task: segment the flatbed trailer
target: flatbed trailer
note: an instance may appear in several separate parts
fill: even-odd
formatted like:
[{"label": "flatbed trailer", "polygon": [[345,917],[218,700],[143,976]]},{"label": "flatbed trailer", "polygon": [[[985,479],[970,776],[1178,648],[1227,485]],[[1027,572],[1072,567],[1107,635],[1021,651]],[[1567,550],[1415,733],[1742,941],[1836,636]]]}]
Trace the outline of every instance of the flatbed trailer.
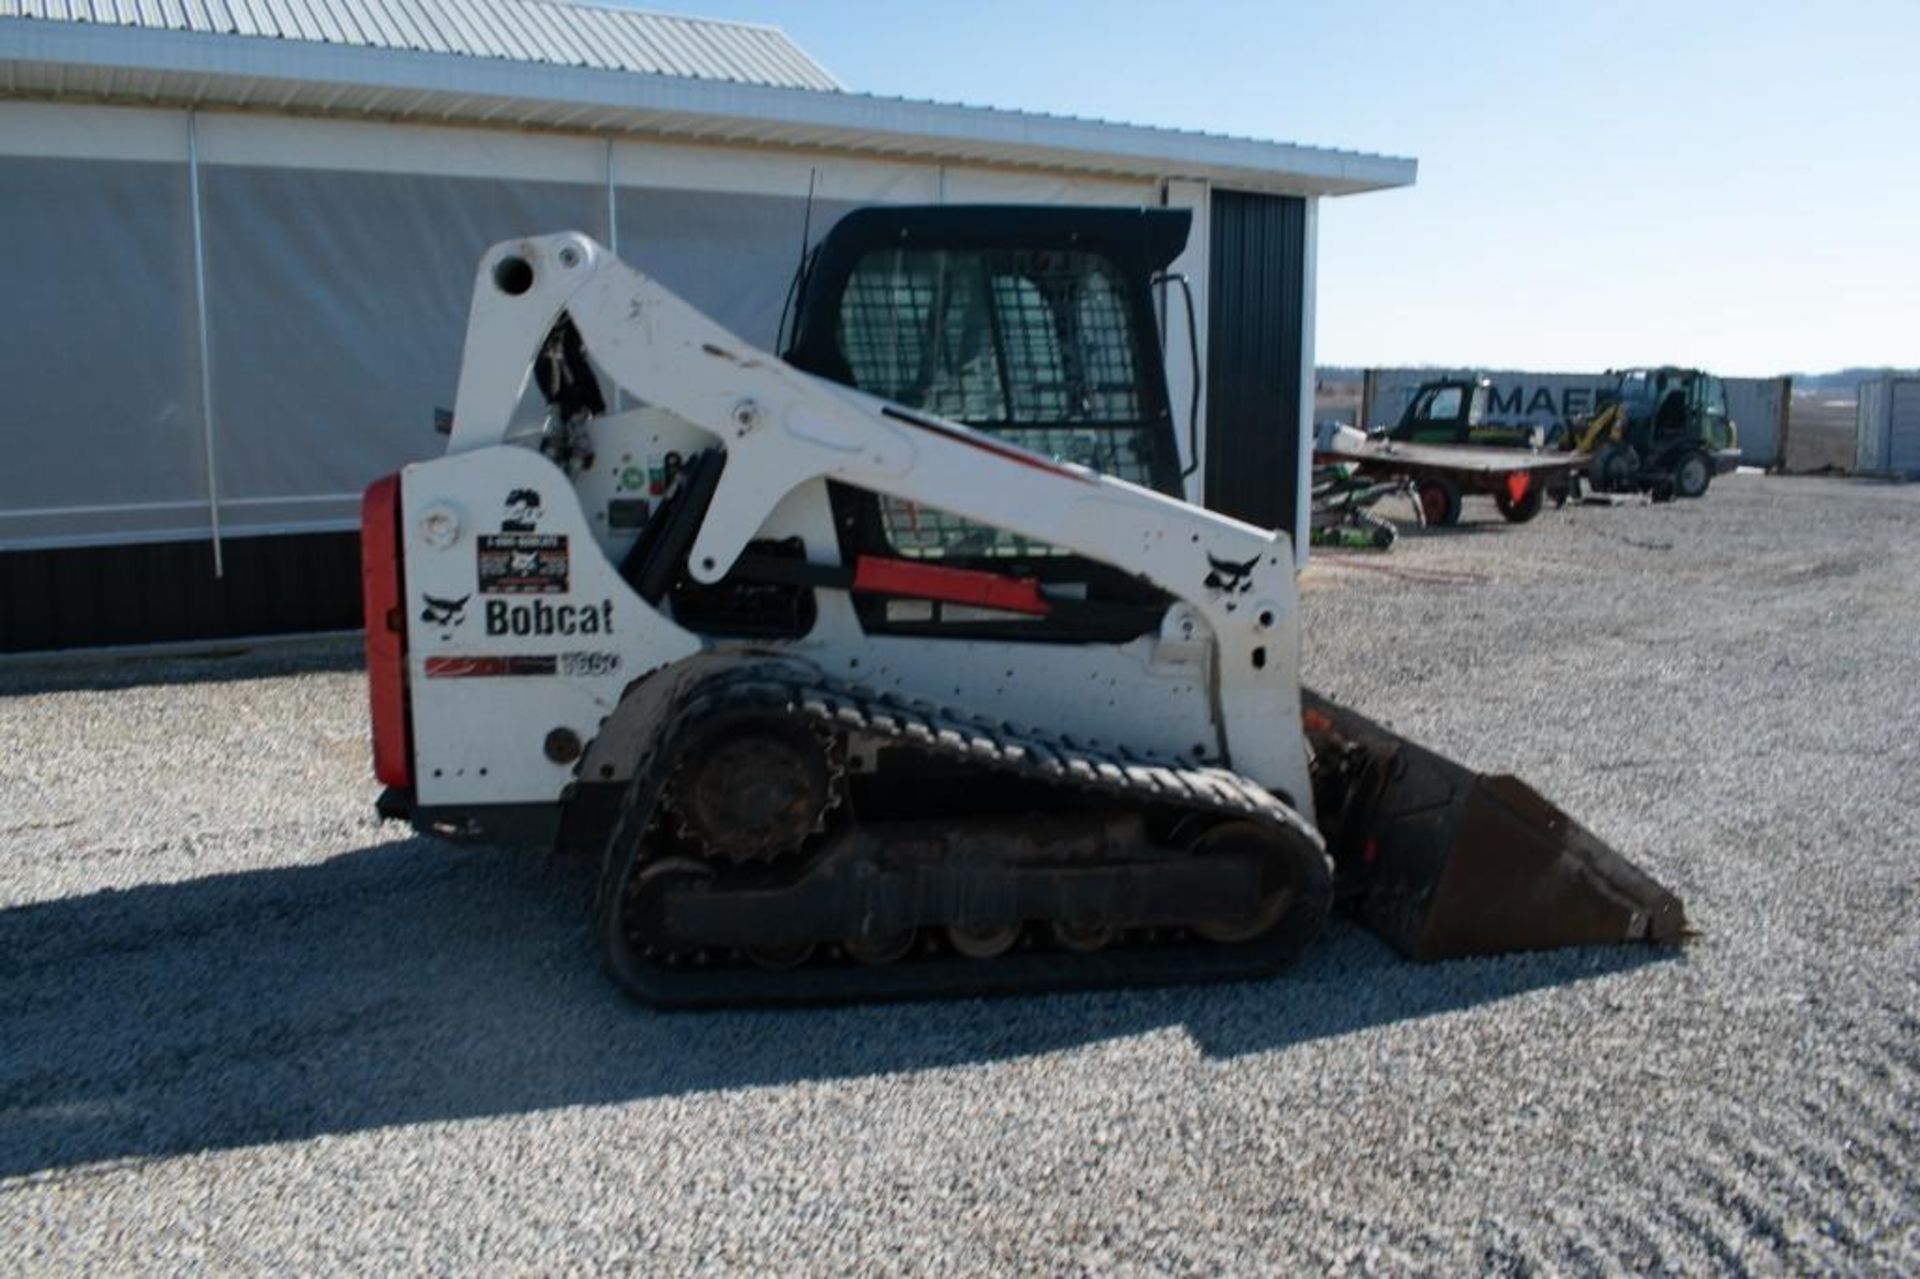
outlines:
[{"label": "flatbed trailer", "polygon": [[1538,452],[1514,448],[1410,443],[1371,437],[1360,443],[1335,439],[1316,451],[1316,460],[1353,465],[1361,476],[1381,479],[1402,478],[1411,481],[1426,525],[1457,525],[1464,495],[1492,495],[1502,514],[1509,522],[1524,523],[1537,515],[1551,490],[1565,493],[1575,475],[1584,471],[1590,459],[1585,453]]}]

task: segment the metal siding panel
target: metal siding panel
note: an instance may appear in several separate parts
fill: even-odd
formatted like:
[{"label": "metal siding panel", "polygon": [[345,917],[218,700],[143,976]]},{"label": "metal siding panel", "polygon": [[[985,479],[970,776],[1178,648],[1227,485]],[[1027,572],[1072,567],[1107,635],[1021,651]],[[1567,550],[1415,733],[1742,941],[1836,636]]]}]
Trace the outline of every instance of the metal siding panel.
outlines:
[{"label": "metal siding panel", "polygon": [[686,64],[693,69],[692,74],[727,80],[743,79],[745,65],[741,55],[738,29],[730,32],[731,39],[723,45],[702,41],[692,24],[677,20],[672,27],[674,39],[682,49]]},{"label": "metal siding panel", "polygon": [[1208,507],[1266,527],[1295,531],[1301,389],[1303,274],[1305,243],[1305,202],[1298,198],[1214,190],[1212,200],[1208,317],[1206,439]]},{"label": "metal siding panel", "polygon": [[213,577],[210,545],[202,541],[0,552],[0,652],[16,653],[115,645],[246,637],[353,629],[361,625],[358,536],[353,532],[231,539],[226,546],[226,576]]},{"label": "metal siding panel", "polygon": [[1791,393],[1791,383],[1789,378],[1724,378],[1723,383],[1727,399],[1729,415],[1736,424],[1743,464],[1770,468],[1784,462],[1783,426]]},{"label": "metal siding panel", "polygon": [[534,61],[512,36],[497,29],[486,13],[484,6],[469,0],[449,0],[436,5],[440,24],[448,33],[454,52],[478,57]]},{"label": "metal siding panel", "polygon": [[325,43],[316,34],[308,31],[294,6],[288,4],[283,0],[262,0],[262,6],[269,16],[271,33],[282,38],[297,40],[306,40]]},{"label": "metal siding panel", "polygon": [[393,12],[404,21],[408,34],[408,48],[432,52],[447,52],[451,48],[440,25],[436,20],[437,16],[430,7],[423,5],[395,5]]},{"label": "metal siding panel", "polygon": [[360,43],[358,35],[347,18],[327,0],[309,0],[303,7],[310,24],[321,33],[320,38],[328,43],[347,44]]},{"label": "metal siding panel", "polygon": [[395,23],[390,4],[356,3],[352,0],[341,0],[340,7],[347,11],[352,20],[349,30],[355,33],[352,42],[370,47],[383,48],[399,47],[399,27]]},{"label": "metal siding panel", "polygon": [[433,48],[433,44],[419,15],[406,6],[396,4],[385,7],[384,13],[397,29],[399,38],[393,47],[416,50]]},{"label": "metal siding panel", "polygon": [[527,51],[518,39],[508,30],[502,27],[491,7],[482,0],[468,0],[457,7],[466,30],[471,33],[470,51],[480,56],[508,58],[527,60]]},{"label": "metal siding panel", "polygon": [[188,27],[193,30],[205,32],[221,32],[231,30],[231,21],[225,11],[225,7],[216,0],[188,0],[186,7]]},{"label": "metal siding panel", "polygon": [[572,65],[577,62],[561,39],[567,29],[567,24],[550,20],[545,10],[535,5],[506,3],[502,0],[492,0],[491,9],[504,29],[511,31],[514,44],[521,51],[521,56],[562,65]]},{"label": "metal siding panel", "polygon": [[340,35],[340,42],[345,44],[366,45],[380,43],[370,34],[373,30],[368,23],[368,15],[373,6],[351,3],[351,0],[316,0]]},{"label": "metal siding panel", "polygon": [[238,35],[256,36],[273,34],[266,27],[263,15],[256,0],[230,0],[230,8],[235,20],[234,33]]},{"label": "metal siding panel", "polygon": [[760,41],[752,39],[744,39],[735,48],[734,72],[733,79],[762,79],[771,74],[771,68]]},{"label": "metal siding panel", "polygon": [[636,25],[628,33],[637,52],[631,64],[636,70],[647,70],[667,74],[679,74],[675,67],[671,50],[663,38],[664,34],[657,26],[642,26]]},{"label": "metal siding panel", "polygon": [[632,32],[621,28],[591,30],[584,26],[578,30],[579,51],[575,59],[579,64],[600,67],[613,67],[631,70],[652,68],[655,62]]},{"label": "metal siding panel", "polygon": [[1887,411],[1888,469],[1895,473],[1911,476],[1920,474],[1920,380],[1895,378],[1889,381],[1886,399]]},{"label": "metal siding panel", "polygon": [[659,62],[648,53],[639,34],[639,29],[626,24],[603,21],[596,15],[584,13],[570,17],[568,27],[577,48],[576,59],[580,65],[644,72],[660,71]]},{"label": "metal siding panel", "polygon": [[1857,387],[1855,455],[1853,469],[1858,474],[1871,474],[1880,469],[1880,454],[1878,434],[1880,383],[1866,381]]},{"label": "metal siding panel", "polygon": [[497,51],[481,37],[474,27],[464,5],[458,2],[430,5],[434,28],[440,35],[448,52],[483,57],[497,56]]},{"label": "metal siding panel", "polygon": [[282,38],[323,44],[331,42],[321,26],[315,20],[305,0],[267,0]]},{"label": "metal siding panel", "polygon": [[663,21],[653,25],[648,32],[651,44],[660,51],[662,69],[671,74],[682,75],[700,74],[702,69],[696,69],[697,55],[688,49],[684,36],[674,23]]}]

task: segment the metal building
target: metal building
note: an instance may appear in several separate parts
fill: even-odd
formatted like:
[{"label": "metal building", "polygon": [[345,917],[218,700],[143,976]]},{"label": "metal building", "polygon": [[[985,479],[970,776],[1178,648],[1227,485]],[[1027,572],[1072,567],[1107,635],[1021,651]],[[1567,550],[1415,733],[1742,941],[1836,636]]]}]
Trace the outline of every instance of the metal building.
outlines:
[{"label": "metal building", "polygon": [[1920,378],[1889,376],[1861,383],[1859,389],[1857,411],[1855,473],[1920,478]]},{"label": "metal building", "polygon": [[[518,234],[575,227],[596,236],[753,342],[769,346],[804,243],[849,208],[871,202],[1162,203],[1196,210],[1194,236],[1179,263],[1198,295],[1205,448],[1195,494],[1241,517],[1290,528],[1302,518],[1311,415],[1315,232],[1320,198],[1411,184],[1413,161],[1312,147],[852,93],[777,30],[544,0],[186,0],[3,0],[0,24],[0,239],[16,248],[0,310],[9,338],[0,348],[0,652],[357,627],[356,497],[369,479],[443,447],[430,424],[452,397],[474,263],[487,244]],[[1168,346],[1174,400],[1184,418],[1195,371],[1182,334]]]}]

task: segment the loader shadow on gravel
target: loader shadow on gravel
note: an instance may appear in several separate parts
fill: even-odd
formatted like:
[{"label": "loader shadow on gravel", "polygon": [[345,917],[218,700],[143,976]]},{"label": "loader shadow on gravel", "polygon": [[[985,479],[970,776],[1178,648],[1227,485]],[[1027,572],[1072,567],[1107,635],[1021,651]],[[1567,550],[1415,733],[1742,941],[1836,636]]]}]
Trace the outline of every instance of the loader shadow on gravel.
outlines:
[{"label": "loader shadow on gravel", "polygon": [[1632,968],[1651,959],[1649,951],[1596,950],[1422,967],[1404,964],[1372,937],[1342,922],[1288,978],[1234,986],[760,1013],[657,1014],[622,999],[593,964],[585,917],[593,870],[580,860],[465,849],[417,838],[363,848],[314,864],[106,892],[0,910],[0,1177],[405,1125],[816,1079],[847,1078],[1017,1057],[1178,1026],[1209,1056],[1234,1057]]}]

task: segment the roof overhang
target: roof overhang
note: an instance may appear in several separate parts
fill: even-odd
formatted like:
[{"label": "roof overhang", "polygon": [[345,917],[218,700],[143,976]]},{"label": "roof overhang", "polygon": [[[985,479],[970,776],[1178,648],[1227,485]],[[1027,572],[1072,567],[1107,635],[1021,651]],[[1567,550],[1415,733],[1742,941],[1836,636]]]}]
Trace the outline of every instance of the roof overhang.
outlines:
[{"label": "roof overhang", "polygon": [[289,112],[663,137],[694,142],[792,147],[916,161],[1010,166],[1134,178],[1203,180],[1237,189],[1297,195],[1342,195],[1412,185],[1415,160],[1167,129],[979,107],[635,73],[298,41],[25,19],[0,19],[0,92],[11,96]]}]

